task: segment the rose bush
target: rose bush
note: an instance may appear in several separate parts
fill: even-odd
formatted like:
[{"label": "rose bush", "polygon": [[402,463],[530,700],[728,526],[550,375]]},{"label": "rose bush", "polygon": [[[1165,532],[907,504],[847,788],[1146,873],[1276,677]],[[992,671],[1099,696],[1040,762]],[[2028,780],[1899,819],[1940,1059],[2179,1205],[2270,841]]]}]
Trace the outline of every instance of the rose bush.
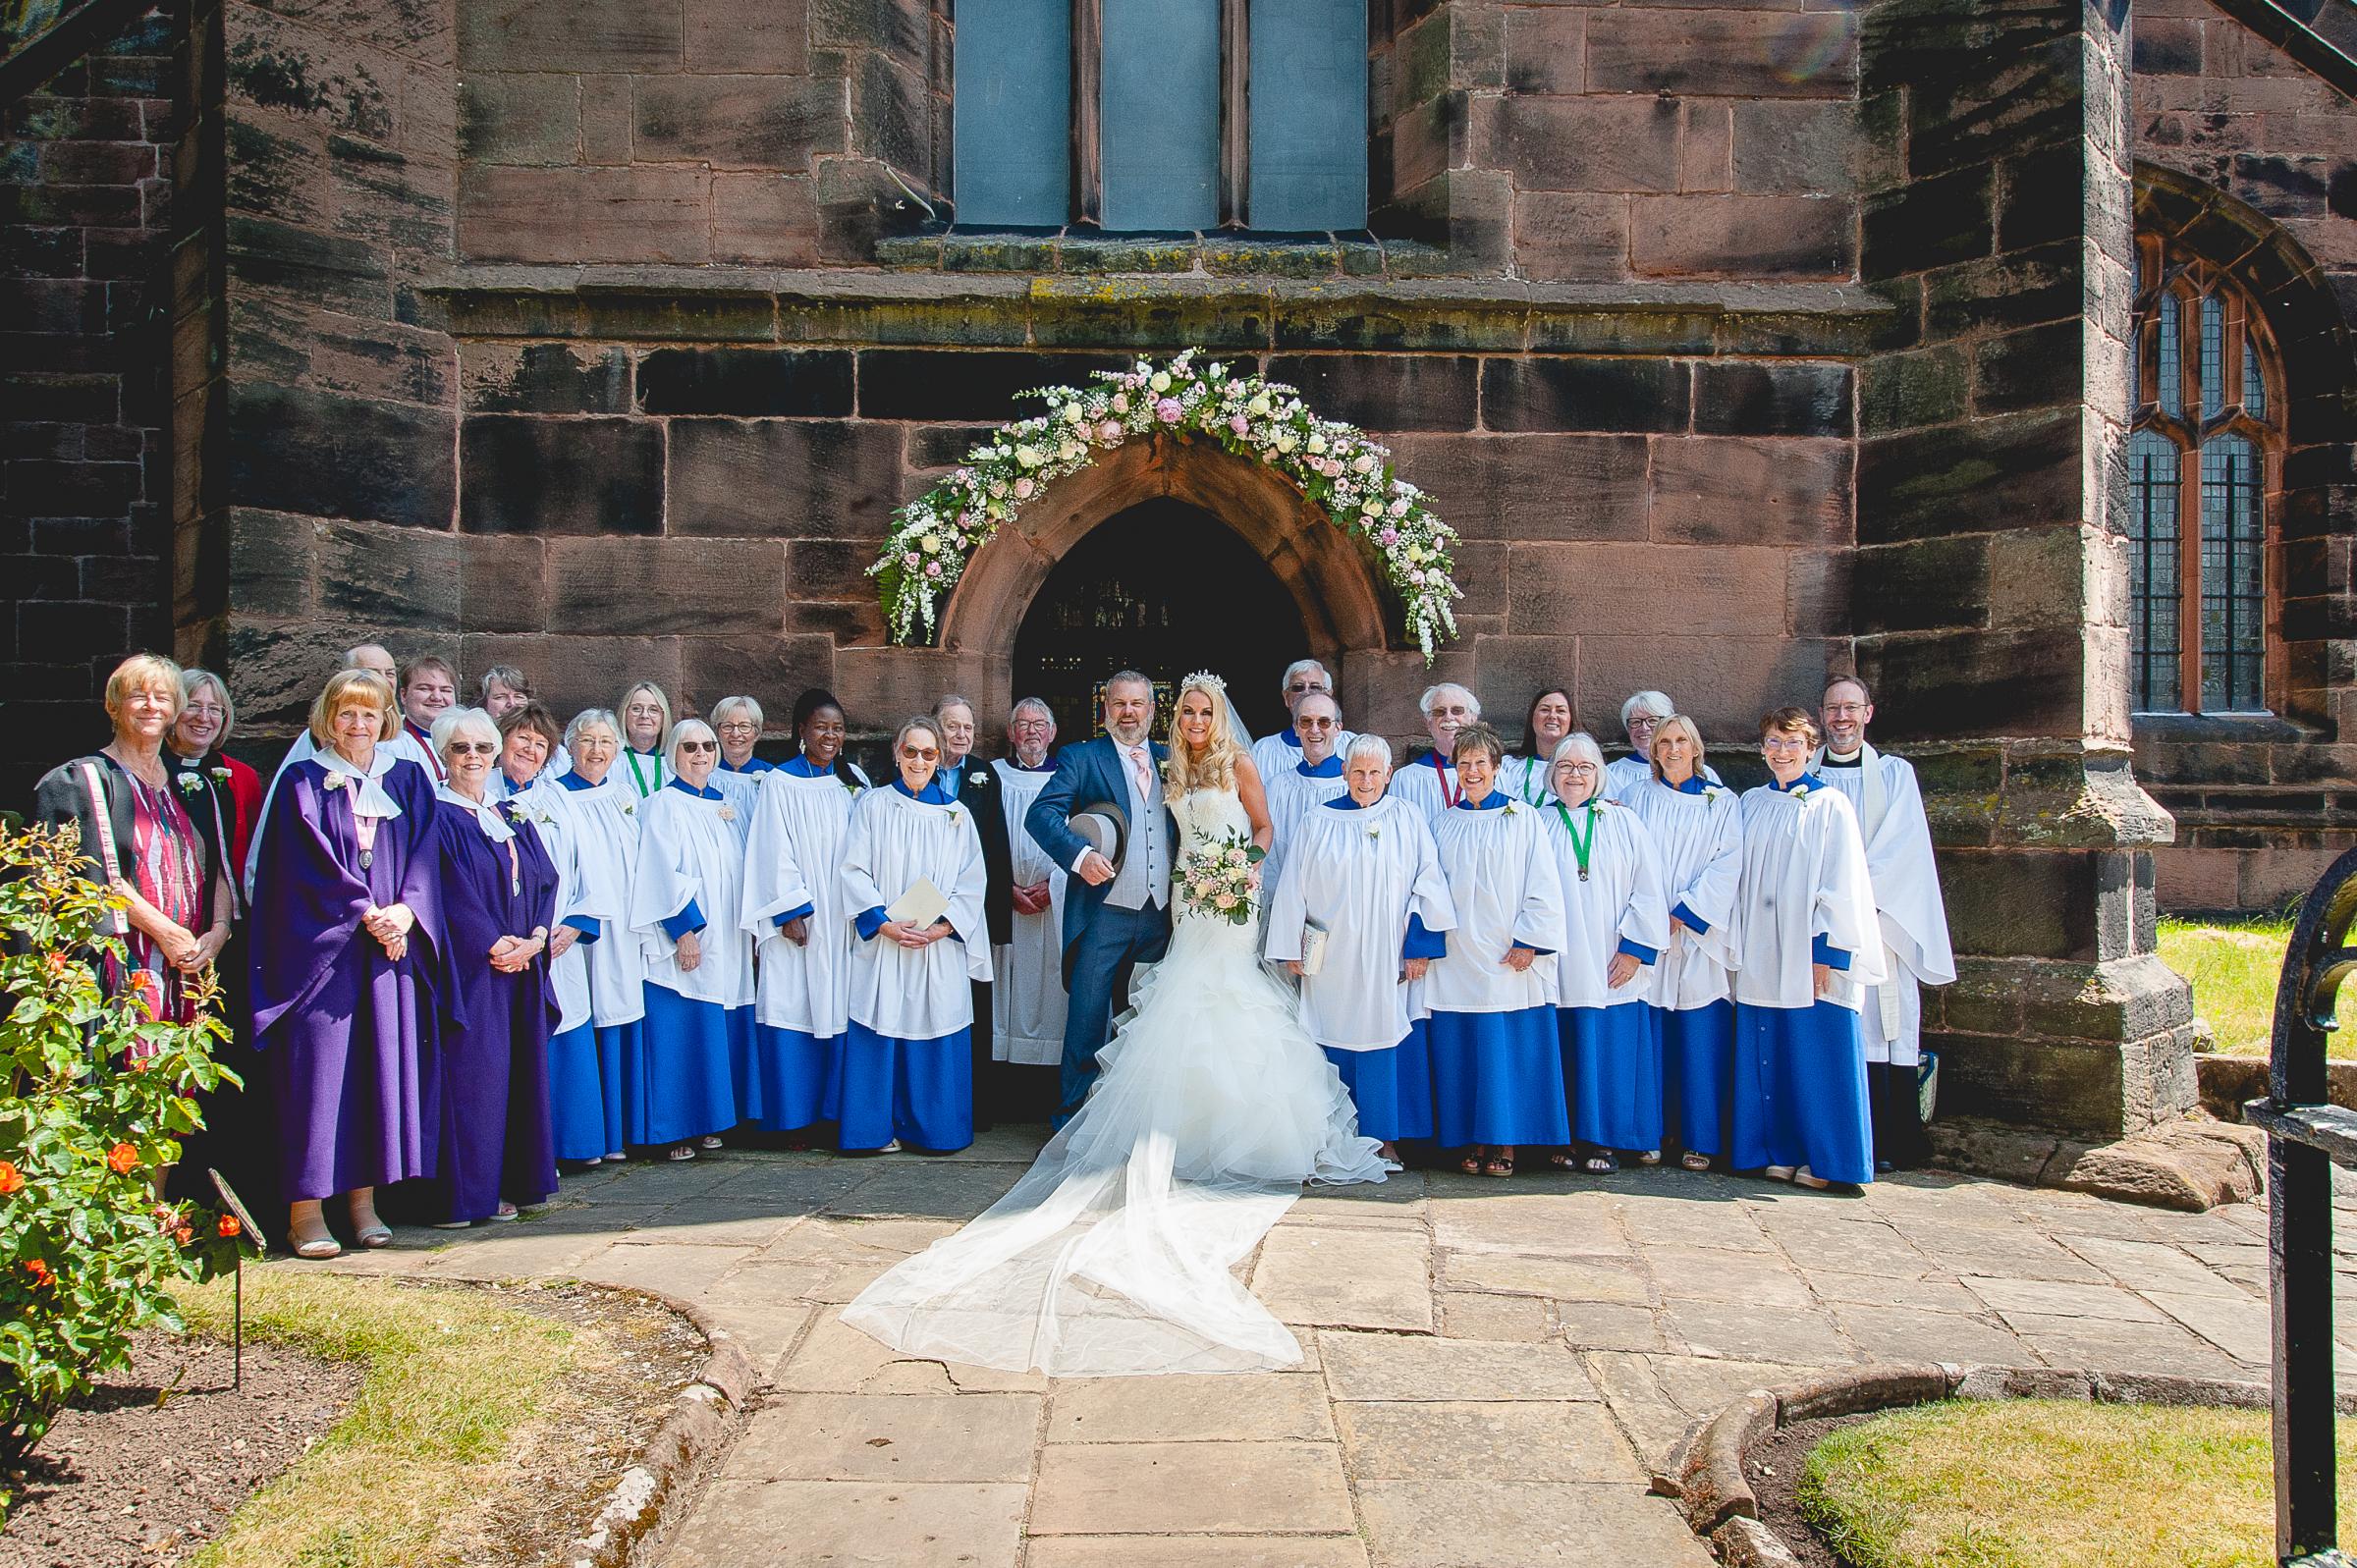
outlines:
[{"label": "rose bush", "polygon": [[[241,1081],[214,1059],[215,1046],[227,1038],[210,976],[198,984],[198,1019],[188,1026],[158,1022],[137,995],[108,997],[100,988],[98,959],[121,943],[101,933],[113,896],[79,875],[77,834],[0,829],[0,1471],[12,1470],[44,1435],[60,1409],[99,1377],[128,1365],[131,1335],[142,1327],[180,1328],[172,1288],[226,1270],[240,1242],[234,1220],[197,1205],[160,1201],[160,1171],[180,1158],[180,1137],[201,1126],[195,1093]],[[0,1522],[6,1518],[8,1495],[0,1486]]]}]

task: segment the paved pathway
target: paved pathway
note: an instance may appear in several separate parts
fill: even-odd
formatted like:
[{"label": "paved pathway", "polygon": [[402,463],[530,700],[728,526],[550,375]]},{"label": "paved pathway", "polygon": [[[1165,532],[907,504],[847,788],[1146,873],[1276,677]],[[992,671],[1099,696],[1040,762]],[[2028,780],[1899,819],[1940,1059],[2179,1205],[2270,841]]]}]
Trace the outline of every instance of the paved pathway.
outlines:
[{"label": "paved pathway", "polygon": [[[1427,1173],[1304,1198],[1253,1260],[1253,1288],[1303,1339],[1303,1369],[1267,1376],[1058,1380],[902,1358],[836,1321],[836,1310],[880,1271],[976,1214],[1015,1179],[1037,1138],[1014,1129],[952,1158],[730,1154],[682,1165],[638,1164],[573,1179],[545,1217],[459,1234],[405,1230],[395,1248],[331,1267],[447,1276],[562,1276],[650,1287],[693,1300],[743,1340],[769,1379],[752,1422],[672,1546],[670,1563],[961,1565],[965,1568],[1456,1568],[1581,1561],[1700,1566],[1711,1561],[1665,1500],[1646,1495],[1646,1469],[1691,1421],[1750,1387],[1793,1379],[1804,1369],[1890,1358],[2263,1377],[2268,1344],[2264,1210],[2250,1206],[2195,1217],[1930,1174],[1875,1184],[1862,1199],[1657,1168],[1600,1179],[1530,1170],[1510,1182]],[[2341,1322],[2345,1357],[2357,1348],[2356,1299]]]}]

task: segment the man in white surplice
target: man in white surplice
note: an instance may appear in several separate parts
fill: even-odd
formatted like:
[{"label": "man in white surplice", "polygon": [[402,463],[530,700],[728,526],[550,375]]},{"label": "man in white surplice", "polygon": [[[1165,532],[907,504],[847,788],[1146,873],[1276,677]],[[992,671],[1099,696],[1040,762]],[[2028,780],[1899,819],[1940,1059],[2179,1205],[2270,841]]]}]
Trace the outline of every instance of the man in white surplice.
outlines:
[{"label": "man in white surplice", "polygon": [[[1324,665],[1315,659],[1304,658],[1289,665],[1284,675],[1283,694],[1288,717],[1288,728],[1252,742],[1251,757],[1264,784],[1302,761],[1304,739],[1295,722],[1302,702],[1313,693],[1333,699],[1333,677]],[[1353,738],[1350,732],[1339,730],[1329,737],[1329,750],[1338,753]],[[1264,876],[1264,886],[1274,888],[1273,876]]]},{"label": "man in white surplice", "polygon": [[1877,1167],[1884,1170],[1918,1163],[1924,1154],[1916,1086],[1920,1058],[1921,986],[1952,983],[1955,970],[1926,812],[1913,767],[1902,759],[1879,753],[1864,737],[1875,711],[1866,683],[1852,676],[1831,680],[1824,693],[1821,714],[1827,739],[1810,767],[1848,797],[1857,814],[1887,954],[1883,968],[1892,978],[1865,991],[1860,1023],[1869,1071]]},{"label": "man in white surplice", "polygon": [[[1010,755],[995,762],[1011,855],[1012,940],[994,949],[992,1053],[995,1062],[1053,1069],[1062,1062],[1067,1002],[1061,972],[1061,921],[1068,875],[1034,841],[1022,819],[1055,771],[1048,757],[1058,728],[1051,708],[1037,697],[1017,701],[1009,718]],[[1043,1118],[1056,1103],[1055,1072],[1047,1072],[1043,1081],[1008,1096],[1014,1103],[1002,1108],[1011,1119]]]},{"label": "man in white surplice", "polygon": [[1261,775],[1273,833],[1272,844],[1262,867],[1262,888],[1273,891],[1278,885],[1283,865],[1311,809],[1347,791],[1344,764],[1338,735],[1342,734],[1339,708],[1331,697],[1320,691],[1305,694],[1293,714],[1293,730],[1301,741],[1290,766]]}]

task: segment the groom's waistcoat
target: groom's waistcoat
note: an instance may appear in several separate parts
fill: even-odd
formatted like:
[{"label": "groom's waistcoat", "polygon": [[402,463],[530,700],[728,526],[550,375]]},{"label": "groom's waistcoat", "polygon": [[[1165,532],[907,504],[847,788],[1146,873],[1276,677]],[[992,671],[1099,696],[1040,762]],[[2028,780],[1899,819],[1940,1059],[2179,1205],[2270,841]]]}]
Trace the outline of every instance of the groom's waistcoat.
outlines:
[{"label": "groom's waistcoat", "polygon": [[[1171,847],[1165,826],[1164,797],[1160,767],[1153,764],[1149,747],[1149,787],[1142,810],[1132,812],[1127,852],[1114,881],[1108,885],[1105,901],[1113,907],[1139,911],[1151,903],[1159,907],[1168,901],[1171,870]],[[1130,762],[1116,742],[1114,759],[1116,771],[1126,786],[1131,778]]]}]

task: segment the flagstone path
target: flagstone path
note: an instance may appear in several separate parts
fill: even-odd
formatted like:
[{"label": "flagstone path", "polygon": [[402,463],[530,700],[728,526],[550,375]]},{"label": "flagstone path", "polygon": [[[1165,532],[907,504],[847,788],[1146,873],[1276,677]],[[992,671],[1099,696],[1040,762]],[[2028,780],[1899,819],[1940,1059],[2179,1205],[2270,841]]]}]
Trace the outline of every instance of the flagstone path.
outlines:
[{"label": "flagstone path", "polygon": [[[1384,1186],[1311,1193],[1271,1235],[1251,1265],[1254,1290],[1303,1340],[1301,1370],[1265,1376],[1060,1379],[904,1359],[837,1321],[838,1308],[892,1262],[954,1230],[1010,1185],[1037,1148],[1034,1130],[1002,1128],[955,1158],[730,1154],[679,1165],[641,1163],[572,1178],[545,1217],[459,1234],[404,1229],[396,1247],[327,1267],[431,1277],[570,1277],[652,1288],[692,1301],[740,1339],[767,1377],[749,1425],[670,1543],[670,1565],[892,1564],[896,1568],[1504,1568],[1569,1561],[1683,1567],[1712,1561],[1666,1499],[1646,1494],[1646,1470],[1691,1422],[1750,1388],[1794,1380],[1810,1369],[1898,1359],[2264,1378],[2269,1344],[2264,1210],[2254,1204],[2195,1217],[1941,1175],[1905,1176],[1848,1198],[1668,1168],[1594,1178],[1529,1170],[1510,1182],[1412,1171]],[[2341,1317],[2342,1354],[2357,1364],[2357,1298]],[[2357,1216],[2344,1215],[2343,1270],[2357,1271]]]}]

